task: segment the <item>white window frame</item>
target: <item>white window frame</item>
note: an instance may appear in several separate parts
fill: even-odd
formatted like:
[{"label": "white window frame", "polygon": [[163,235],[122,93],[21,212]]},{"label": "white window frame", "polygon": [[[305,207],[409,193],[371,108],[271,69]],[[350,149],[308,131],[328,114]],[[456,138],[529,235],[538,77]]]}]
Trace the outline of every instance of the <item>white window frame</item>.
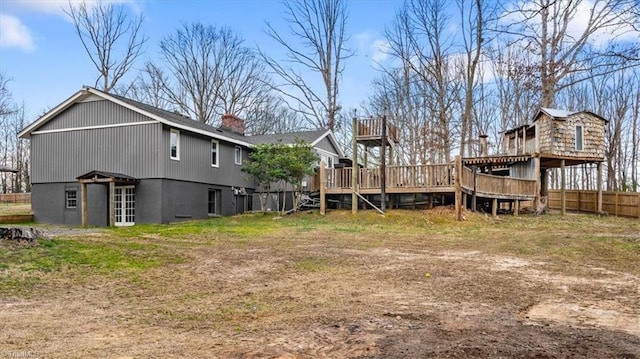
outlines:
[{"label": "white window frame", "polygon": [[[170,159],[175,160],[180,160],[180,131],[175,129],[171,129],[170,132],[170,152]],[[175,133],[176,139],[176,155],[174,156],[172,152],[172,137]]]},{"label": "white window frame", "polygon": [[242,147],[240,146],[235,146],[234,153],[234,163],[237,165],[242,165]]},{"label": "white window frame", "polygon": [[[220,150],[219,141],[215,140],[211,140],[211,166],[214,167],[219,167]],[[214,144],[215,146],[215,164],[213,154]]]},{"label": "white window frame", "polygon": [[[581,124],[577,124],[575,127],[575,133],[574,131],[575,141],[575,150],[578,151],[583,151],[584,149],[584,126]],[[580,137],[580,141],[578,141],[578,133],[580,133]]]},{"label": "white window frame", "polygon": [[[323,161],[325,164],[326,168],[334,168],[334,165],[339,157],[338,155],[325,150],[319,149],[315,149],[316,154],[319,156],[319,161]],[[331,159],[331,163],[329,163],[329,159]]]},{"label": "white window frame", "polygon": [[[70,209],[76,209],[77,207],[78,197],[77,190],[75,189],[68,189],[66,190],[65,191],[65,208]],[[73,192],[74,196],[72,199],[69,195]],[[69,204],[72,203],[74,204]]]}]

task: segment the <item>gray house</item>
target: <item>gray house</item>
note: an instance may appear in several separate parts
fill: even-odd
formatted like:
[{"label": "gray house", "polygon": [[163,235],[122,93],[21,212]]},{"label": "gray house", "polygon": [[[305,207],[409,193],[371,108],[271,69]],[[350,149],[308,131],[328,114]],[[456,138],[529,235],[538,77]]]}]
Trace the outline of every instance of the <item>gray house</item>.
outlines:
[{"label": "gray house", "polygon": [[[86,86],[18,133],[21,138],[29,138],[31,143],[32,211],[37,222],[73,225],[132,225],[136,223],[163,223],[221,215],[230,215],[252,210],[255,185],[241,169],[251,147],[269,140],[269,136],[244,136],[244,121],[232,115],[223,115],[221,128],[217,128],[192,120],[180,115]],[[300,132],[299,137],[309,142],[322,153],[333,158],[342,154],[331,131]]]}]

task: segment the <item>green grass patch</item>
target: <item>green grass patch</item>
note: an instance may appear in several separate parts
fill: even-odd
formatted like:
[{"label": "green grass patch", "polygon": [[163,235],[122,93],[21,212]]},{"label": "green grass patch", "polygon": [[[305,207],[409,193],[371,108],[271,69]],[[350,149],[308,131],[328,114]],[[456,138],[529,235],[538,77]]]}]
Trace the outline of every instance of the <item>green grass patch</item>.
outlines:
[{"label": "green grass patch", "polygon": [[0,255],[0,260],[8,266],[14,267],[24,271],[42,271],[47,272],[59,270],[63,268],[89,269],[96,273],[104,274],[131,269],[144,269],[157,266],[163,259],[153,255],[153,248],[147,248],[147,244],[121,242],[117,243],[109,243],[87,242],[79,240],[63,239],[54,239],[46,241],[41,241],[40,245],[23,247],[7,251],[3,251]]},{"label": "green grass patch", "polygon": [[160,237],[172,239],[178,239],[183,238],[188,239],[197,236],[211,236],[217,234],[225,234],[240,237],[255,237],[259,235],[269,234],[282,227],[281,223],[272,216],[268,215],[254,214],[248,214],[229,217],[219,217],[196,221],[189,221],[170,224],[145,224],[128,227],[114,227],[109,230],[112,235],[125,238],[138,238],[152,234]]},{"label": "green grass patch", "polygon": [[0,295],[24,295],[33,291],[37,285],[48,284],[42,278],[50,279],[58,276],[62,276],[73,281],[83,281],[95,275],[108,277],[129,278],[135,279],[138,274],[148,269],[169,263],[178,263],[184,261],[183,257],[166,248],[147,243],[119,241],[115,239],[109,239],[105,241],[94,241],[77,238],[71,239],[58,238],[51,240],[41,240],[38,245],[22,246],[11,245],[5,246],[0,251]]}]

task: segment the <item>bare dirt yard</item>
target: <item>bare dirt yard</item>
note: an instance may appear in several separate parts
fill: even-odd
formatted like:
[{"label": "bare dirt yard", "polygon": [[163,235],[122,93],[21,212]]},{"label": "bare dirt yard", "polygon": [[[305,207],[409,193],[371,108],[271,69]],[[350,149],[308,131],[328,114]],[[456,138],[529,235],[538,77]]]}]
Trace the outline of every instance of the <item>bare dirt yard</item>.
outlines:
[{"label": "bare dirt yard", "polygon": [[149,225],[92,231],[58,232],[58,237],[32,245],[0,243],[0,358],[481,358],[640,358],[640,220],[577,214],[491,218],[481,214],[467,213],[465,222],[454,222],[452,210],[441,209],[428,211],[393,211],[383,217],[373,212],[331,212],[323,217],[315,213],[303,213],[278,219],[271,216],[249,215],[170,225]]}]

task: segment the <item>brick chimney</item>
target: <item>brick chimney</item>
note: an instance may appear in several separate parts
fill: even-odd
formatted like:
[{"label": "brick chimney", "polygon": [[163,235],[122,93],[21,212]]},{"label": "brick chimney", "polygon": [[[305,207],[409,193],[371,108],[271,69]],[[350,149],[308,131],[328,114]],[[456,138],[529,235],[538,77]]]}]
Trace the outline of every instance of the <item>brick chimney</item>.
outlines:
[{"label": "brick chimney", "polygon": [[245,129],[245,124],[244,120],[232,114],[226,114],[222,116],[221,128],[235,132],[244,135]]}]

